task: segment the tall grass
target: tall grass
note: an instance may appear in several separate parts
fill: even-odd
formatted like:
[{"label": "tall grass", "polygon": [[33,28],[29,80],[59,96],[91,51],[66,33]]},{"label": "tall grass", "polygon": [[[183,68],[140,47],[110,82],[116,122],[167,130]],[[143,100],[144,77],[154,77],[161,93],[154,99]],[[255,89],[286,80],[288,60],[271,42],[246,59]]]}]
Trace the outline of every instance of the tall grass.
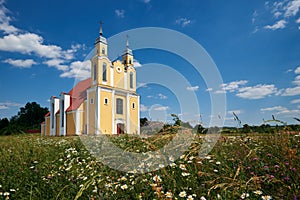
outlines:
[{"label": "tall grass", "polygon": [[[300,152],[299,148],[300,142],[299,135],[283,133],[278,134],[234,135],[221,136],[211,152],[204,158],[199,157],[199,151],[203,140],[201,135],[197,135],[195,140],[186,152],[178,159],[173,161],[170,157],[171,164],[156,171],[139,174],[132,172],[121,172],[110,168],[94,158],[85,148],[78,137],[52,138],[45,138],[37,136],[0,136],[0,198],[21,199],[247,199],[266,199],[270,198],[277,199],[300,199]],[[160,134],[146,139],[126,135],[110,138],[117,146],[128,151],[139,152],[155,151],[171,141],[174,135],[170,134]]]}]

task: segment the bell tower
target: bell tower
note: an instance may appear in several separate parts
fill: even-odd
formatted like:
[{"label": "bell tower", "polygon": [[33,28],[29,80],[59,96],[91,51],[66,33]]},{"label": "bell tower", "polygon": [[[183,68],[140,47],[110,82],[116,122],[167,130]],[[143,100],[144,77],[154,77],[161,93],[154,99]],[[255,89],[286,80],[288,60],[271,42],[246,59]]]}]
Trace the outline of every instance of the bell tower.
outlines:
[{"label": "bell tower", "polygon": [[124,65],[126,69],[128,66],[132,66],[133,68],[133,56],[132,51],[129,47],[128,35],[127,34],[126,43],[126,48],[123,53],[122,58],[122,62]]}]

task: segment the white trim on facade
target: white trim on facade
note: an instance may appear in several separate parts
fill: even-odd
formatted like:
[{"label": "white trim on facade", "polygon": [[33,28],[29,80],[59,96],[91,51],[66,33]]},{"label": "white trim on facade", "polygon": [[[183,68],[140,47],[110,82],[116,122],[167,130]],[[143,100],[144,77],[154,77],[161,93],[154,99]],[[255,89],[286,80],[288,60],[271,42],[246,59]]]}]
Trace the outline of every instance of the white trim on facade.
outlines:
[{"label": "white trim on facade", "polygon": [[86,108],[86,134],[90,134],[89,131],[89,90],[88,88],[87,93]]},{"label": "white trim on facade", "polygon": [[100,128],[101,130],[100,123],[100,103],[101,105],[100,98],[100,88],[101,87],[97,86],[96,91],[96,102],[95,100],[96,106],[95,104],[96,108],[95,124],[96,129],[95,132],[95,134],[99,134],[101,133]]},{"label": "white trim on facade", "polygon": [[130,117],[130,106],[129,95],[127,92],[126,97],[126,107],[127,105],[126,114],[126,131],[129,135],[130,131],[130,124],[131,126]]},{"label": "white trim on facade", "polygon": [[127,90],[128,88],[128,79],[127,81],[128,77],[127,79],[127,73],[125,70],[124,75],[124,89]]},{"label": "white trim on facade", "polygon": [[109,66],[111,67],[110,70],[110,86],[113,87],[114,87],[114,69],[112,64]]},{"label": "white trim on facade", "polygon": [[138,104],[137,107],[138,111],[137,109],[138,115],[138,123],[137,132],[139,136],[140,134],[140,96],[138,96],[137,103]]},{"label": "white trim on facade", "polygon": [[115,90],[112,90],[112,134],[117,134],[116,130],[115,129],[115,110],[116,112],[115,108],[116,110],[115,105]]}]

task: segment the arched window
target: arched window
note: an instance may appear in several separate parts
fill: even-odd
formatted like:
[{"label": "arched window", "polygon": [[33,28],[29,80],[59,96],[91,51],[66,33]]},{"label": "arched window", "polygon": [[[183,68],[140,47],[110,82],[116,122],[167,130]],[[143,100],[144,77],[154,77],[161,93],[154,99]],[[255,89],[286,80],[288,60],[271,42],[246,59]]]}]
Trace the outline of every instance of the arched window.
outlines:
[{"label": "arched window", "polygon": [[102,79],[103,81],[107,81],[107,67],[106,63],[103,63],[102,70]]},{"label": "arched window", "polygon": [[103,46],[102,50],[102,54],[105,54],[105,48]]},{"label": "arched window", "polygon": [[132,105],[132,109],[135,109],[135,103],[133,101]]},{"label": "arched window", "polygon": [[116,113],[119,114],[123,114],[123,99],[117,98],[116,101]]},{"label": "arched window", "polygon": [[93,69],[94,73],[94,81],[96,81],[97,77],[97,67],[95,63],[94,66],[94,71]]},{"label": "arched window", "polygon": [[133,89],[133,72],[130,72],[130,88]]}]

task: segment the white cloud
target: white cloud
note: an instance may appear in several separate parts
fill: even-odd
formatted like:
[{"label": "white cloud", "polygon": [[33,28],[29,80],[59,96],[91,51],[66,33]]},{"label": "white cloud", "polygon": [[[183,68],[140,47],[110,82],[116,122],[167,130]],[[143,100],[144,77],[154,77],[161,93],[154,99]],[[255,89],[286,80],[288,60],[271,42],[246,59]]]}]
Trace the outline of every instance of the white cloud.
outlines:
[{"label": "white cloud", "polygon": [[67,65],[63,64],[65,61],[61,59],[53,59],[49,60],[42,63],[45,64],[50,67],[54,67],[59,70],[62,71],[66,71],[70,68]]},{"label": "white cloud", "polygon": [[213,90],[213,88],[207,88],[206,91],[209,92]]},{"label": "white cloud", "polygon": [[277,89],[273,84],[269,85],[263,84],[265,85],[260,84],[255,86],[249,87],[244,87],[239,89],[237,94],[235,95],[241,98],[250,99],[259,99],[264,98],[272,94],[275,94],[277,91]]},{"label": "white cloud", "polygon": [[159,93],[158,96],[160,99],[167,99],[167,96],[163,95],[164,94]]},{"label": "white cloud", "polygon": [[158,111],[165,111],[169,109],[169,107],[167,106],[156,106],[158,107],[154,107],[153,110]]},{"label": "white cloud", "polygon": [[0,2],[0,30],[7,34],[14,33],[18,32],[19,30],[19,29],[11,25],[10,26],[10,21],[12,21],[11,17],[7,16],[7,13],[11,12],[4,6],[5,1],[3,0],[1,1]]},{"label": "white cloud", "polygon": [[27,59],[23,60],[19,59],[14,60],[9,58],[9,59],[4,60],[4,61],[2,62],[7,63],[16,67],[21,68],[29,68],[33,65],[38,64],[32,59]]},{"label": "white cloud", "polygon": [[138,67],[142,67],[142,65],[138,60],[134,59],[133,65],[135,65],[133,66],[137,68]]},{"label": "white cloud", "polygon": [[244,85],[249,82],[246,80],[241,80],[239,81],[235,81],[228,83],[223,83],[221,86],[222,90],[227,91],[233,92],[237,90],[242,85]]},{"label": "white cloud", "polygon": [[296,68],[294,72],[296,73],[294,74],[300,74],[300,66]]},{"label": "white cloud", "polygon": [[177,24],[183,27],[185,27],[193,22],[189,19],[185,18],[178,18],[175,22],[175,24]]},{"label": "white cloud", "polygon": [[292,96],[299,95],[300,93],[300,86],[298,86],[291,88],[287,88],[283,91],[282,96]]},{"label": "white cloud", "polygon": [[146,112],[150,109],[148,107],[142,104],[140,104],[140,111],[142,112]]},{"label": "white cloud", "polygon": [[293,104],[297,104],[300,103],[300,99],[294,99],[296,100],[293,100],[289,103]]},{"label": "white cloud", "polygon": [[296,21],[296,23],[300,23],[300,16]]},{"label": "white cloud", "polygon": [[68,70],[68,71],[63,72],[60,76],[61,77],[73,78],[77,78],[81,80],[85,79],[89,77],[90,77],[90,66],[91,64],[89,60],[85,60],[87,61],[76,61],[72,62]]},{"label": "white cloud", "polygon": [[12,107],[21,107],[22,105],[23,104],[12,102],[0,102],[0,109],[8,109]]},{"label": "white cloud", "polygon": [[118,16],[116,17],[124,18],[125,16],[125,10],[120,9],[116,9],[115,12],[115,14]]},{"label": "white cloud", "polygon": [[142,87],[147,87],[147,83],[138,82],[137,84],[137,88]]},{"label": "white cloud", "polygon": [[261,112],[265,112],[268,111],[266,112],[275,111],[283,111],[287,109],[287,108],[280,106],[276,106],[272,107],[262,108],[260,110]]},{"label": "white cloud", "polygon": [[269,29],[273,30],[282,29],[286,27],[287,21],[283,20],[280,20],[276,22],[276,23],[272,25],[268,25],[264,26],[265,29]]},{"label": "white cloud", "polygon": [[285,107],[281,106],[276,106],[272,107],[262,108],[259,110],[264,113],[265,112],[269,112],[273,113],[277,115],[290,116],[298,115],[300,114],[300,110],[295,109],[291,110]]},{"label": "white cloud", "polygon": [[61,47],[54,45],[46,45],[42,43],[44,39],[40,36],[36,34],[32,33],[23,33],[25,34],[20,34],[16,35],[12,34],[7,35],[2,38],[0,38],[0,50],[5,51],[12,52],[16,52],[24,54],[30,55],[33,53],[41,57],[53,59],[54,58],[62,58],[68,60],[72,59],[74,57],[73,53],[77,51],[77,47],[72,45],[71,49],[63,51]]},{"label": "white cloud", "polygon": [[185,88],[189,91],[198,91],[199,87],[200,86],[192,86]]},{"label": "white cloud", "polygon": [[235,113],[237,115],[241,114],[244,112],[241,110],[231,110],[226,113],[231,114]]},{"label": "white cloud", "polygon": [[298,12],[300,7],[300,0],[293,0],[291,1],[290,1],[284,9],[285,9],[285,17],[295,16]]}]

